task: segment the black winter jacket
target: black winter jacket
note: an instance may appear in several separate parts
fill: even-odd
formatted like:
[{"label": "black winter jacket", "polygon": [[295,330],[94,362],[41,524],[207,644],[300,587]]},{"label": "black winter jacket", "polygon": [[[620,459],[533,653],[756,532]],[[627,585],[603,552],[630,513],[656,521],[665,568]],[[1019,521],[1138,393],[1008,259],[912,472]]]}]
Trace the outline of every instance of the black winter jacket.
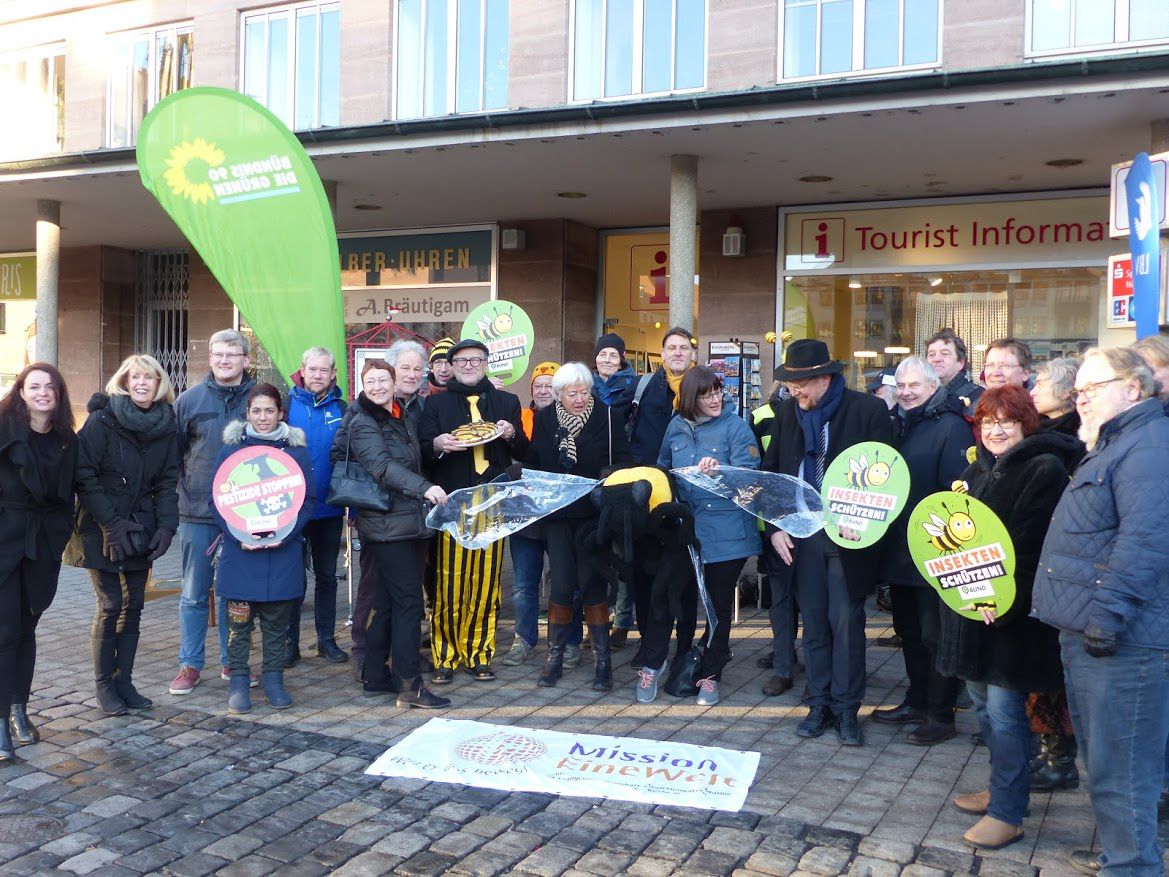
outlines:
[{"label": "black winter jacket", "polygon": [[421,455],[417,435],[413,424],[408,417],[396,417],[371,401],[362,393],[350,409],[335,439],[331,455],[332,462],[344,460],[348,442],[350,459],[359,462],[371,476],[390,489],[392,505],[388,512],[361,510],[357,512],[357,528],[363,542],[378,543],[427,538],[434,533],[424,524],[428,506],[422,496],[433,485],[421,475]]},{"label": "black winter jacket", "polygon": [[[845,389],[840,405],[828,425],[828,443],[826,458],[829,463],[845,449],[861,441],[877,441],[892,445],[893,433],[887,405],[877,397]],[[764,470],[797,476],[805,456],[803,434],[797,419],[795,399],[788,398],[773,405],[775,413],[767,449],[760,468]],[[876,583],[876,569],[881,543],[866,549],[840,551],[841,562],[851,597],[858,598],[873,591]],[[779,575],[790,579],[792,568],[782,565]],[[802,540],[795,539],[795,551],[799,552]],[[776,529],[768,525],[768,533]]]},{"label": "black winter jacket", "polygon": [[960,372],[944,387],[949,398],[958,402],[965,417],[969,418],[973,416],[973,411],[985,388],[973,382],[965,372]]},{"label": "black winter jacket", "polygon": [[891,524],[883,540],[886,548],[881,570],[881,580],[898,585],[929,587],[917,569],[910,555],[907,539],[906,527],[909,516],[920,501],[932,493],[949,490],[969,464],[967,453],[974,443],[969,423],[962,417],[962,403],[941,387],[924,405],[907,411],[896,408],[893,422],[896,435],[895,444],[910,474],[910,490],[906,504],[899,518]]},{"label": "black winter jacket", "polygon": [[1049,691],[1059,689],[1063,679],[1057,630],[1029,616],[1032,590],[1042,545],[1055,508],[1068,484],[1068,475],[1084,451],[1078,440],[1056,433],[1036,433],[997,458],[980,445],[975,462],[960,476],[967,484],[969,494],[985,503],[1000,518],[1012,540],[1016,558],[1015,574],[1016,596],[1013,606],[991,625],[963,617],[946,609],[942,613],[936,666],[941,674],[1021,691]]},{"label": "black winter jacket", "polygon": [[46,484],[42,479],[28,425],[18,418],[0,418],[0,585],[6,583],[18,568],[24,568],[19,580],[31,614],[40,614],[50,605],[55,595],[62,554],[73,527],[74,483],[77,454],[77,440],[74,434],[54,442],[60,455],[56,477]]},{"label": "black winter jacket", "polygon": [[635,462],[639,465],[655,465],[662,446],[662,442],[669,422],[676,413],[673,403],[675,396],[666,379],[663,365],[652,374],[640,399],[630,415],[630,446]]},{"label": "black winter jacket", "polygon": [[219,452],[223,445],[223,430],[230,421],[244,419],[247,396],[256,380],[246,375],[238,386],[220,386],[209,372],[202,383],[188,388],[175,401],[180,460],[179,509],[181,520],[215,525],[210,498],[211,484]]},{"label": "black winter jacket", "polygon": [[[548,472],[565,473],[587,478],[600,479],[610,470],[631,464],[633,459],[625,433],[620,410],[608,407],[594,395],[592,412],[575,442],[577,459],[573,468],[565,468],[560,462],[558,434],[559,426],[556,411],[560,402],[555,402],[536,412],[534,419],[533,434],[526,458],[526,467]],[[597,515],[597,508],[587,496],[552,514],[552,518],[582,518]]]},{"label": "black winter jacket", "polygon": [[89,417],[78,434],[79,445],[76,484],[78,498],[74,531],[63,560],[73,566],[116,572],[149,569],[148,549],[117,563],[110,562],[103,556],[101,527],[132,519],[142,525],[141,544],[147,547],[155,531],[164,530],[174,536],[179,522],[177,487],[179,472],[177,428],[169,403],[160,402],[167,410],[166,426],[151,437],[132,432],[116,420],[108,395],[97,393],[88,402]]},{"label": "black winter jacket", "polygon": [[[445,392],[427,399],[418,425],[418,437],[424,461],[431,479],[449,493],[455,490],[491,481],[506,470],[514,459],[523,461],[528,447],[528,439],[523,430],[520,401],[514,394],[494,388],[485,378],[475,391],[458,384],[453,377]],[[483,420],[490,423],[507,420],[516,432],[510,441],[498,438],[482,446],[489,465],[484,474],[475,473],[473,449],[438,455],[433,450],[433,439],[471,421],[467,392],[478,394],[477,407]]]}]

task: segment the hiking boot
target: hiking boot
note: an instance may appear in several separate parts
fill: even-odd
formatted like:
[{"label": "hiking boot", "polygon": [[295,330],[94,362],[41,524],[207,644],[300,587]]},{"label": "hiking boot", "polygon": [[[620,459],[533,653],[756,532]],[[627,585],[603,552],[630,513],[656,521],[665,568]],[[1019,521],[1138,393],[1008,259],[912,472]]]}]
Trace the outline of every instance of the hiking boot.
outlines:
[{"label": "hiking boot", "polygon": [[503,660],[504,666],[517,666],[522,665],[533,652],[535,647],[529,645],[520,637],[516,637],[510,650]]},{"label": "hiking boot", "polygon": [[178,696],[182,696],[190,694],[199,682],[200,675],[200,671],[190,666],[185,665],[180,668],[179,673],[171,683],[169,689],[170,694]]},{"label": "hiking boot", "polygon": [[827,730],[836,726],[838,720],[829,707],[822,705],[818,705],[811,708],[807,716],[799,725],[796,730],[796,735],[807,738],[814,738],[822,736]]}]

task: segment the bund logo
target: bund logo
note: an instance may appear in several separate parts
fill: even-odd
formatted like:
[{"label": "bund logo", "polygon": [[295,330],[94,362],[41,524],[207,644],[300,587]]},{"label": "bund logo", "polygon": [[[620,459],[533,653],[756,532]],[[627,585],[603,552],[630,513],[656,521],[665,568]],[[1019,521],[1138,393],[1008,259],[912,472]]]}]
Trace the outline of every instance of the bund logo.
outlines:
[{"label": "bund logo", "polygon": [[470,739],[458,745],[455,753],[464,760],[485,765],[498,765],[527,762],[539,758],[547,752],[547,746],[538,740],[523,734],[489,734]]}]

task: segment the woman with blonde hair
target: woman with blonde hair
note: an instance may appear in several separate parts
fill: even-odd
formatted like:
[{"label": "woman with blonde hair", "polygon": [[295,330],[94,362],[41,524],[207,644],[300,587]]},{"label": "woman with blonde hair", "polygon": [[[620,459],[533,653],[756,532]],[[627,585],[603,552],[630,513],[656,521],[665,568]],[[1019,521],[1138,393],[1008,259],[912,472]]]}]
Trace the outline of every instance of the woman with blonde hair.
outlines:
[{"label": "woman with blonde hair", "polygon": [[65,553],[65,562],[89,570],[97,602],[91,632],[96,691],[99,707],[108,716],[151,707],[152,702],[136,690],[131,680],[139,638],[140,620],[151,564],[167,552],[178,526],[177,488],[179,468],[177,427],[173,409],[174,391],[167,373],[153,356],[138,353],[124,360],[101,393],[94,394],[88,402],[88,418],[78,434],[79,449],[76,482],[78,497],[74,532]]}]

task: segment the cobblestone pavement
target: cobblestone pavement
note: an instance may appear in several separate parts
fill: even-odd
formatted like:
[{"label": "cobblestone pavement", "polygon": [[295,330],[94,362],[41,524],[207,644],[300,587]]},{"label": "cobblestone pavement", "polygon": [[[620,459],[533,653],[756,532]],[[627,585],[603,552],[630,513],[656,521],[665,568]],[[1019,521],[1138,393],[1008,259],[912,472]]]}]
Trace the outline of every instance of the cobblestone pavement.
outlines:
[{"label": "cobblestone pavement", "polygon": [[[177,651],[177,596],[147,603],[135,681],[158,705],[142,714],[107,719],[95,708],[88,630],[94,602],[86,574],[66,568],[57,599],[41,623],[32,709],[43,732],[42,743],[19,749],[20,763],[0,771],[0,871],[5,874],[344,875],[404,874],[667,875],[841,874],[916,877],[1069,874],[1063,857],[1070,848],[1090,846],[1095,832],[1085,791],[1033,796],[1024,841],[997,853],[974,855],[960,837],[973,820],[947,804],[952,794],[986,788],[987,749],[972,746],[973,716],[960,714],[958,739],[927,749],[907,744],[902,730],[864,722],[868,745],[844,750],[832,735],[805,741],[793,733],[803,713],[796,690],[776,699],[760,695],[766,675],[754,662],[770,646],[765,613],[746,612],[732,635],[736,658],[724,676],[722,704],[709,709],[663,695],[654,705],[632,704],[631,647],[616,653],[618,690],[604,695],[587,689],[589,656],[554,689],[537,689],[538,656],[519,668],[497,667],[498,680],[479,684],[463,676],[447,689],[455,705],[445,716],[521,726],[674,740],[761,751],[759,771],[743,812],[736,814],[537,794],[513,794],[414,780],[380,780],[361,773],[377,754],[434,715],[362,700],[348,665],[331,665],[306,648],[306,659],[286,675],[295,706],[276,713],[259,699],[246,720],[225,716],[226,686],[213,670],[183,699],[166,694]],[[877,706],[899,702],[904,673],[898,651],[869,646],[869,694],[861,718]],[[888,633],[889,616],[874,613],[869,622],[869,639]],[[160,578],[177,577],[177,550],[155,568]],[[301,619],[306,643],[312,638],[311,598]],[[501,653],[511,644],[510,624],[501,620]],[[218,645],[213,631],[207,651],[213,668]]]}]

